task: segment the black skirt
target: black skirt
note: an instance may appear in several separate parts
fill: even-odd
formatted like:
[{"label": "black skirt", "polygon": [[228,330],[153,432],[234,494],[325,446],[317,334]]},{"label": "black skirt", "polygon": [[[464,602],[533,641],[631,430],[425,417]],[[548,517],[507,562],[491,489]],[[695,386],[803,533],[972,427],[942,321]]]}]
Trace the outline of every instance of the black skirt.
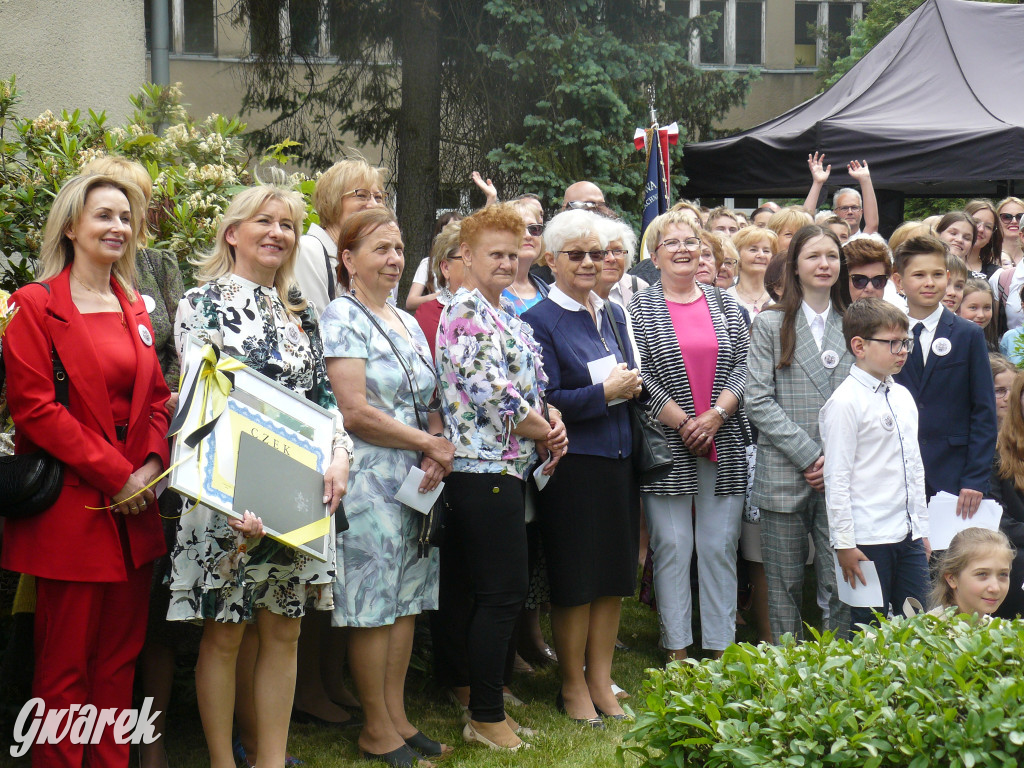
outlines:
[{"label": "black skirt", "polygon": [[632,596],[636,586],[639,532],[640,498],[631,458],[617,459],[571,453],[562,458],[549,482],[539,495],[538,516],[551,589],[551,603],[567,607],[586,604],[601,596]]}]

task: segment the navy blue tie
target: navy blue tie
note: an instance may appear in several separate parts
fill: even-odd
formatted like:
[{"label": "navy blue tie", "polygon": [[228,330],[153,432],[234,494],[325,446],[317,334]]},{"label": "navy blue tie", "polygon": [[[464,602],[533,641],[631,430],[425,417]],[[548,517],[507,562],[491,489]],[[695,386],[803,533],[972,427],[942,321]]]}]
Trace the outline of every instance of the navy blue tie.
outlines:
[{"label": "navy blue tie", "polygon": [[913,329],[914,347],[911,356],[911,361],[918,372],[923,372],[924,368],[923,354],[921,344],[921,335],[924,329],[924,322],[918,322]]}]

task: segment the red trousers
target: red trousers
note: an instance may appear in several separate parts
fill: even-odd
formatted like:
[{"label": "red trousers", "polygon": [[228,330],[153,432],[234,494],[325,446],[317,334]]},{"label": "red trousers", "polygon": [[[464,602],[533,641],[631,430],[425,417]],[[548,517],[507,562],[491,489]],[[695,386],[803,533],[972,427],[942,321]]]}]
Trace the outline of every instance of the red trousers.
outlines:
[{"label": "red trousers", "polygon": [[[135,663],[145,641],[152,563],[136,570],[129,567],[128,580],[121,582],[73,582],[38,578],[35,624],[35,670],[32,695],[43,699],[47,710],[92,704],[98,709],[113,708],[119,711],[131,707]],[[73,744],[68,737],[56,744],[34,744],[31,752],[33,768],[124,768],[128,766],[130,744],[116,744],[112,728],[107,726],[98,744]]]}]

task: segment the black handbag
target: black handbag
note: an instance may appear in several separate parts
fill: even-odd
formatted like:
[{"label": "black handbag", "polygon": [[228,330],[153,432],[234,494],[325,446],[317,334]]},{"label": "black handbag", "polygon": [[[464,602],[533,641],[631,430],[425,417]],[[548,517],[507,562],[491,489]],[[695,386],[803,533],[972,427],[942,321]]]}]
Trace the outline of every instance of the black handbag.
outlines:
[{"label": "black handbag", "polygon": [[[63,485],[64,468],[63,463],[42,449],[29,454],[20,454],[0,457],[0,515],[9,519],[23,519],[39,514],[52,506],[59,496]],[[68,403],[68,385],[67,374],[55,348],[51,348],[55,394],[55,401],[67,407]],[[0,356],[0,388],[5,378],[5,369]]]},{"label": "black handbag", "polygon": [[[674,464],[671,448],[663,426],[650,412],[646,406],[635,399],[627,400],[632,432],[632,459],[634,468],[641,485],[646,485],[665,479],[671,472]],[[626,349],[618,331],[613,312],[607,311],[611,327],[620,351],[626,357]]]},{"label": "black handbag", "polygon": [[[418,556],[422,558],[427,555],[431,546],[441,546],[443,539],[448,507],[447,498],[447,489],[444,489],[428,512],[421,515],[421,522],[418,537]],[[423,431],[428,431],[422,420],[421,409],[426,411],[437,410],[434,403],[422,408],[415,394],[415,384],[410,371],[402,355],[393,341],[371,312],[360,302],[351,295],[344,296],[361,310],[375,327],[389,343],[409,383],[414,405],[414,410],[419,428]]]}]

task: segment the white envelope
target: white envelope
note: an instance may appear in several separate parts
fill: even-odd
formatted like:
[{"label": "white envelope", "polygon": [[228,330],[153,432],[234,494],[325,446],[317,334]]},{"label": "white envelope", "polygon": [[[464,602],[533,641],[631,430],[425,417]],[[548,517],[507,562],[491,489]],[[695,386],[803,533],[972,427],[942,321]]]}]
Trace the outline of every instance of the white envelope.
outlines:
[{"label": "white envelope", "polygon": [[443,490],[445,483],[441,482],[431,491],[422,494],[418,490],[425,474],[419,467],[413,466],[395,496],[396,500],[424,514],[428,513]]},{"label": "white envelope", "polygon": [[[588,362],[588,367],[592,380],[592,384],[603,384],[608,378],[618,362],[612,353],[600,359]],[[627,401],[623,398],[617,398],[608,402],[608,406],[614,405]]]},{"label": "white envelope", "polygon": [[855,576],[856,588],[851,587],[849,583],[844,580],[842,571],[837,555],[833,549],[833,556],[839,599],[844,603],[852,607],[877,608],[883,611],[888,607],[883,605],[883,596],[880,582],[875,564],[871,561],[861,561],[859,565],[867,583],[863,584]]},{"label": "white envelope", "polygon": [[929,524],[929,541],[934,552],[947,549],[956,533],[971,527],[998,530],[1002,512],[1001,506],[992,499],[983,499],[975,515],[966,520],[956,515],[958,497],[944,491],[936,494],[931,500],[928,506]]}]

